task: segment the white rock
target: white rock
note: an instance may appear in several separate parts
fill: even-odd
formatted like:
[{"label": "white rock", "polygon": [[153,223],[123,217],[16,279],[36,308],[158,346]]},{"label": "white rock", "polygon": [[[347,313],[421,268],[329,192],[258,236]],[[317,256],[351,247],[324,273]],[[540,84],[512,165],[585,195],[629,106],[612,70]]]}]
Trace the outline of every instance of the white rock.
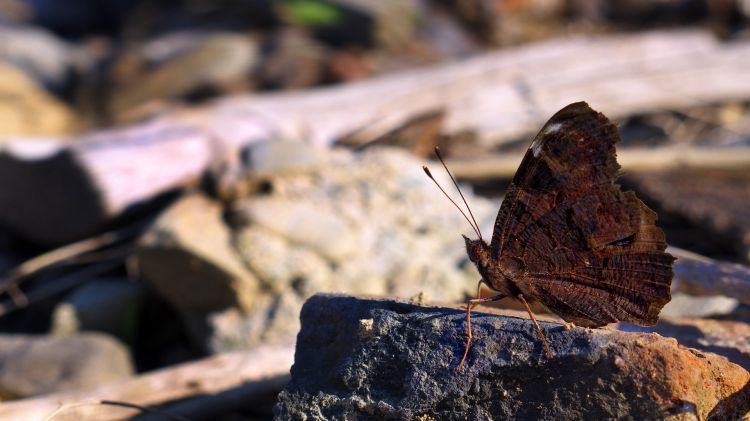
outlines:
[{"label": "white rock", "polygon": [[324,202],[276,199],[277,198],[260,198],[247,202],[244,208],[252,222],[279,234],[294,244],[303,245],[313,249],[329,259],[338,260],[346,258],[356,247],[353,236],[346,221],[338,215]]},{"label": "white rock", "polygon": [[688,295],[683,293],[673,292],[671,301],[665,305],[661,312],[661,316],[667,318],[698,318],[728,314],[735,310],[739,304],[739,301],[733,298],[721,296],[707,297],[699,297]]}]

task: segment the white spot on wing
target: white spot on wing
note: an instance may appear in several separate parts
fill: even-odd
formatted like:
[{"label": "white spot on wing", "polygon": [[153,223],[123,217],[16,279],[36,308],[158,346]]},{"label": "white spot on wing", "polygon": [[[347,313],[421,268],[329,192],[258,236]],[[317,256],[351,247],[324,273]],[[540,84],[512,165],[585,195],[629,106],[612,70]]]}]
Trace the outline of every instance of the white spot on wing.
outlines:
[{"label": "white spot on wing", "polygon": [[544,136],[545,135],[548,134],[558,131],[562,126],[562,124],[560,123],[549,124],[543,131]]},{"label": "white spot on wing", "polygon": [[541,138],[546,135],[559,131],[562,127],[562,123],[554,123],[552,124],[548,124],[543,130],[540,136],[535,139],[531,146],[531,149],[534,157],[537,157],[541,150],[542,145]]},{"label": "white spot on wing", "polygon": [[539,151],[540,153],[542,143],[538,137],[537,139],[535,139],[531,146],[532,153],[535,158],[538,157]]}]

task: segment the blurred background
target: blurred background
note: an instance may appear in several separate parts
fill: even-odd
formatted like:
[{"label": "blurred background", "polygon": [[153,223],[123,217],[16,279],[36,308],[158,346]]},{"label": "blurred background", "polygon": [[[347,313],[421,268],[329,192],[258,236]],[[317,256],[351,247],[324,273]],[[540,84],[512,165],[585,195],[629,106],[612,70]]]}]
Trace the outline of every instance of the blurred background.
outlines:
[{"label": "blurred background", "polygon": [[[750,282],[745,265],[750,258],[750,2],[743,0],[327,0],[0,0],[0,336],[0,400],[0,419],[35,419],[51,414],[59,404],[108,398],[146,405],[186,405],[194,419],[270,419],[276,393],[286,384],[303,301],[319,291],[394,297],[428,303],[459,303],[473,295],[478,275],[466,256],[460,234],[474,236],[471,228],[421,171],[436,145],[442,148],[487,238],[503,194],[534,134],[557,109],[582,99],[620,125],[618,159],[623,167],[622,187],[634,190],[657,213],[676,254],[701,259]],[[749,321],[750,287],[734,294],[679,281],[697,270],[689,265],[676,268],[675,300],[664,310],[663,334],[684,316]],[[95,406],[75,419],[123,419],[137,412]],[[447,189],[451,182],[434,162],[433,173]],[[731,355],[748,364],[747,347]],[[66,408],[52,419],[74,419]],[[174,373],[189,373],[187,384]]]}]

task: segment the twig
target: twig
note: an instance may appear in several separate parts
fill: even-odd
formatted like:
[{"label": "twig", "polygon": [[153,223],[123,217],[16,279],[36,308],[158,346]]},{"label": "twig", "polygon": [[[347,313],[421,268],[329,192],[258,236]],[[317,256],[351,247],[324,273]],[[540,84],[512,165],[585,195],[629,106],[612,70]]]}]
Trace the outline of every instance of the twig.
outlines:
[{"label": "twig", "polygon": [[43,269],[65,262],[69,261],[83,254],[115,243],[129,238],[139,234],[148,222],[141,221],[117,230],[106,232],[102,234],[60,247],[32,258],[22,263],[10,271],[0,282],[0,293],[5,292],[9,292],[21,282],[25,278]]},{"label": "twig", "polygon": [[[707,148],[676,146],[674,147],[648,148],[630,148],[618,150],[618,161],[625,170],[640,171],[663,170],[671,168],[691,167],[696,168],[740,168],[750,166],[750,148]],[[496,155],[483,158],[469,160],[449,159],[447,163],[457,177],[466,180],[475,180],[493,178],[509,178],[514,175],[522,158],[521,153],[511,155]]]},{"label": "twig", "polygon": [[[88,280],[92,277],[106,272],[113,269],[121,264],[121,260],[115,259],[105,262],[87,266],[81,270],[73,272],[64,276],[50,281],[45,285],[24,295],[24,300],[20,302],[14,299],[12,299],[0,304],[0,317],[22,308],[26,307],[30,304],[58,294]],[[17,288],[16,284],[12,284],[10,288]]]},{"label": "twig", "polygon": [[61,403],[55,410],[43,418],[42,421],[48,421],[50,420],[62,412],[69,409],[73,409],[79,407],[91,405],[96,405],[100,404],[100,401],[85,401],[83,402],[79,402],[64,404]]},{"label": "twig", "polygon": [[56,416],[66,410],[88,405],[104,405],[117,406],[137,410],[146,413],[156,414],[171,420],[182,421],[191,421],[191,420],[182,416],[172,414],[153,408],[126,402],[113,401],[107,400],[102,400],[100,401],[90,401],[65,404],[61,404],[59,408],[58,408],[43,419],[43,421],[49,421]]},{"label": "twig", "polygon": [[42,419],[60,407],[60,403],[70,402],[72,406],[66,406],[65,419],[100,421],[127,419],[131,418],[112,408],[106,411],[101,408],[92,411],[88,405],[78,403],[109,401],[127,402],[142,406],[160,406],[170,402],[169,413],[209,419],[208,415],[231,408],[239,408],[261,399],[266,400],[269,394],[278,392],[288,380],[290,368],[294,359],[294,345],[281,345],[265,345],[250,350],[227,353],[163,369],[98,387],[94,389],[59,392],[54,394],[3,403],[0,407],[0,419],[14,419],[23,420]]}]

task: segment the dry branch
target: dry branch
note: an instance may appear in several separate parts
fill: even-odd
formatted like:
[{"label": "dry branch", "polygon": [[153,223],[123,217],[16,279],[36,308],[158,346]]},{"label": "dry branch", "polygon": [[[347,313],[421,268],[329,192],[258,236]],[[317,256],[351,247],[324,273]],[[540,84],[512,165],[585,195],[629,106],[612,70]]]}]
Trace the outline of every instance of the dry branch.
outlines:
[{"label": "dry branch", "polygon": [[[696,147],[674,146],[675,147],[617,149],[617,159],[625,171],[653,171],[687,167],[698,168],[750,168],[750,148],[729,148],[717,149]],[[514,175],[522,159],[522,153],[489,156],[468,160],[453,159],[448,161],[449,166],[456,176],[465,180],[474,180],[492,178],[509,178]]]},{"label": "dry branch", "polygon": [[257,139],[291,138],[305,140],[317,145],[328,145],[347,135],[369,141],[419,116],[441,109],[445,114],[444,134],[472,131],[486,145],[528,134],[539,128],[542,122],[565,104],[583,99],[612,118],[666,108],[684,108],[698,104],[750,98],[750,43],[722,44],[705,32],[657,32],[644,34],[560,39],[484,55],[464,61],[426,69],[418,69],[351,84],[302,92],[243,96],[216,102],[202,109],[169,113],[158,120],[127,129],[103,132],[77,140],[41,156],[32,142],[22,140],[0,152],[0,222],[31,240],[42,243],[65,243],[92,233],[113,216],[168,189],[196,182],[210,165],[237,169],[240,148]]},{"label": "dry branch", "polygon": [[152,406],[198,396],[202,397],[194,402],[188,400],[178,404],[194,413],[204,413],[214,411],[226,411],[230,404],[238,405],[242,401],[251,401],[257,396],[263,396],[281,388],[288,377],[289,369],[293,362],[294,349],[292,345],[280,346],[266,346],[247,351],[220,355],[145,374],[134,378],[86,391],[64,392],[40,397],[2,403],[0,407],[0,420],[40,420],[56,411],[61,405],[66,406],[53,417],[52,421],[75,420],[79,421],[94,420],[101,421],[126,419],[139,413],[132,409],[95,404],[103,400],[127,402],[143,406]]}]

